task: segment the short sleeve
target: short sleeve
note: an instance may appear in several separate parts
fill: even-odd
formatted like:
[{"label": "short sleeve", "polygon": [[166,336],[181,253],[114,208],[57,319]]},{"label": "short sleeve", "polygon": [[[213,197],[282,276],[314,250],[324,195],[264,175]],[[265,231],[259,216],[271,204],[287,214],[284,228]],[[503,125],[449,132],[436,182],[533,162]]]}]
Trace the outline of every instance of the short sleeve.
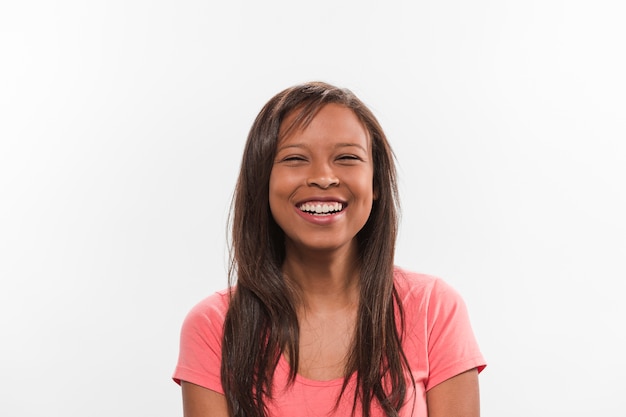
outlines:
[{"label": "short sleeve", "polygon": [[480,351],[473,332],[465,303],[459,294],[450,286],[438,278],[433,285],[427,309],[428,360],[429,364],[428,379],[426,385],[427,390],[450,378],[468,370],[475,368],[480,372],[485,368],[485,361]]},{"label": "short sleeve", "polygon": [[173,380],[178,383],[182,381],[187,381],[223,394],[220,375],[221,359],[221,344],[225,314],[227,307],[226,303],[227,297],[224,293],[216,293],[199,303],[189,312],[184,321],[181,330],[179,355],[178,362],[173,375]]}]

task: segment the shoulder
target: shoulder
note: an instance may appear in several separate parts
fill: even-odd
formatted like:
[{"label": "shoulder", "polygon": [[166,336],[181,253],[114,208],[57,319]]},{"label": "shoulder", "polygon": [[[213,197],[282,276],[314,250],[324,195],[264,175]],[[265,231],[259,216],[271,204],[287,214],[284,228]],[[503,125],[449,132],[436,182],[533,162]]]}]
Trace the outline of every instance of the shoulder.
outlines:
[{"label": "shoulder", "polygon": [[190,309],[183,323],[183,329],[191,330],[210,327],[217,328],[221,328],[223,324],[228,308],[230,296],[230,290],[224,289],[213,294],[203,299]]},{"label": "shoulder", "polygon": [[467,319],[467,307],[461,295],[450,285],[442,279],[435,276],[407,271],[401,268],[395,268],[394,277],[394,283],[400,302],[409,322],[419,322],[428,327],[435,326],[445,323],[450,324],[450,319],[454,319],[464,323]]},{"label": "shoulder", "polygon": [[438,277],[426,274],[409,271],[396,266],[394,269],[394,285],[403,304],[408,303],[414,303],[417,301],[427,302],[429,300],[436,300],[449,299],[451,300],[460,299],[460,296],[456,290],[442,279]]}]

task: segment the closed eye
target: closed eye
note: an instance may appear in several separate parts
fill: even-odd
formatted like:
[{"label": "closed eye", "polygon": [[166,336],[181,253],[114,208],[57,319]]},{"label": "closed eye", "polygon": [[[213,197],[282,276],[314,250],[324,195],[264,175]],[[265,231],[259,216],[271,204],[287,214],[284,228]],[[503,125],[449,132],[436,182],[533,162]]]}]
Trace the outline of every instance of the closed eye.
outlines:
[{"label": "closed eye", "polygon": [[360,161],[363,159],[359,157],[359,156],[351,154],[347,154],[345,155],[341,155],[337,158],[338,160],[349,161]]},{"label": "closed eye", "polygon": [[297,155],[290,155],[292,156],[288,156],[282,159],[282,161],[287,162],[293,162],[306,161],[306,160],[303,156]]}]

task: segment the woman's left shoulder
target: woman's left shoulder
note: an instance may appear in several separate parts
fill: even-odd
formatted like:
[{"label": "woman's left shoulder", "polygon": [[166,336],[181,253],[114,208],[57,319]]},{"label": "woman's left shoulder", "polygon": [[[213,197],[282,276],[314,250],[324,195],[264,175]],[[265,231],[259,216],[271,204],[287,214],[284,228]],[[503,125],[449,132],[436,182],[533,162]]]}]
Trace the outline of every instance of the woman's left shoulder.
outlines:
[{"label": "woman's left shoulder", "polygon": [[394,284],[400,298],[404,301],[410,298],[412,299],[419,298],[417,299],[449,298],[456,299],[461,297],[455,289],[439,277],[427,274],[409,271],[395,265],[394,270]]}]

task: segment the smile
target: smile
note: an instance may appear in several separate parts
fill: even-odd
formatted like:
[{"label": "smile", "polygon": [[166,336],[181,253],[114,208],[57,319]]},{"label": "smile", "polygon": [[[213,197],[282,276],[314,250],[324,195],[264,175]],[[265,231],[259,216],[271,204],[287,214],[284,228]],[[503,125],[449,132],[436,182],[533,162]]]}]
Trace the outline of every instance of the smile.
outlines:
[{"label": "smile", "polygon": [[344,207],[344,204],[340,202],[307,202],[298,206],[298,209],[306,213],[323,216],[328,215],[334,214],[342,211]]}]

